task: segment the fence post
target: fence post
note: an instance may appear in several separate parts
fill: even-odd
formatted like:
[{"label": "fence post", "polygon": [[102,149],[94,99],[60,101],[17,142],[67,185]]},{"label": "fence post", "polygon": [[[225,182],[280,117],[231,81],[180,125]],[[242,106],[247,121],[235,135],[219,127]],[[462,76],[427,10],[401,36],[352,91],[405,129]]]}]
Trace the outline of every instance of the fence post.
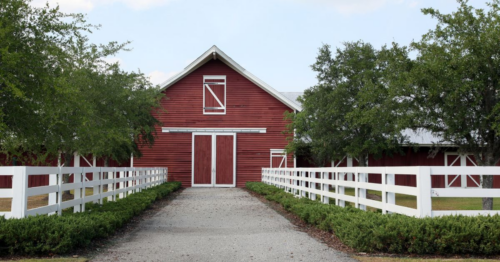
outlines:
[{"label": "fence post", "polygon": [[[100,172],[93,172],[92,179],[92,181],[99,181],[100,179]],[[100,189],[99,191],[100,186],[98,185],[94,185],[93,188],[93,195],[100,194]],[[96,165],[96,158],[97,157],[93,156],[93,166],[95,169]],[[97,203],[100,201],[98,200],[94,200],[93,203]]]},{"label": "fence post", "polygon": [[[125,179],[125,171],[121,171],[119,172],[120,176],[119,176],[122,180]],[[124,187],[124,181],[122,181],[119,183],[119,187],[121,191]],[[125,192],[121,192],[120,194],[119,192],[119,198],[122,199],[125,197]]]},{"label": "fence post", "polygon": [[[113,171],[109,172],[108,170],[107,175],[107,180],[112,179],[112,183],[108,184],[107,183],[108,192],[113,191],[114,189],[114,183],[113,185],[114,179],[114,173]],[[109,196],[107,198],[108,201],[114,201],[114,194]]]},{"label": "fence post", "polygon": [[[74,154],[74,161],[73,166],[76,167],[80,167],[80,157],[78,153],[76,151]],[[74,199],[80,199],[81,197],[81,188],[75,188],[74,191]],[[81,173],[79,174],[73,173],[74,180],[73,183],[77,183],[82,182],[81,179],[82,181]],[[72,208],[74,209],[74,213],[81,212],[81,205],[79,204],[80,205],[76,205]]]},{"label": "fence post", "polygon": [[99,185],[99,204],[103,204],[103,196],[102,198],[103,188],[104,173],[101,166],[99,173],[99,178],[100,176],[99,182],[100,180]]},{"label": "fence post", "polygon": [[325,194],[329,192],[329,172],[322,172],[322,190],[326,192],[324,194],[322,197],[322,202],[325,204],[329,204],[329,197]]},{"label": "fence post", "polygon": [[366,199],[366,189],[364,188],[359,188],[359,184],[362,183],[366,183],[368,179],[367,178],[368,174],[366,173],[360,173],[358,172],[356,176],[357,179],[356,184],[356,188],[358,192],[358,197],[356,198],[357,204],[359,209],[366,211],[366,205],[360,204],[359,203],[359,199]]},{"label": "fence post", "polygon": [[57,179],[58,187],[57,200],[58,206],[58,210],[57,212],[59,216],[62,215],[62,208],[61,206],[62,202],[63,188],[62,190],[63,182],[63,178],[62,167],[60,164],[58,167],[58,175]]},{"label": "fence post", "polygon": [[309,196],[311,200],[316,200],[316,194],[311,192],[313,191],[313,188],[315,191],[316,187],[316,183],[315,182],[311,182],[312,179],[316,179],[316,172],[309,172]]},{"label": "fence post", "polygon": [[82,172],[81,177],[82,181],[82,185],[81,206],[81,212],[84,212],[85,210],[85,205],[86,187],[86,172],[85,168],[82,168]]},{"label": "fence post", "polygon": [[[57,204],[57,192],[53,192],[55,193],[49,193],[48,205],[52,205]],[[58,174],[49,174],[49,185],[55,185],[59,184],[57,183],[58,177],[57,179]],[[48,214],[51,215],[56,214],[56,212],[52,212]]]},{"label": "fence post", "polygon": [[131,191],[130,187],[133,186],[133,181],[128,179],[132,178],[133,180],[133,172],[134,168],[131,167],[130,169],[127,169],[126,177],[127,177],[126,185],[127,189],[127,195],[128,197],[131,193],[132,195],[132,189]]},{"label": "fence post", "polygon": [[[81,188],[75,188],[74,191],[74,199],[81,199]],[[74,180],[73,183],[76,183],[74,184],[81,182],[81,174],[73,173]],[[81,206],[80,204],[73,206],[74,213],[81,212]]]},{"label": "fence post", "polygon": [[387,210],[386,206],[387,200],[387,192],[385,184],[386,185],[387,185],[386,178],[387,178],[385,168],[381,175],[381,179],[382,191],[381,190],[382,198],[382,214],[387,214]]},{"label": "fence post", "polygon": [[26,166],[19,166],[17,167],[13,167],[12,186],[13,192],[11,206],[11,218],[24,218],[26,214],[27,208],[27,198],[26,193],[28,186],[28,176],[26,172]]},{"label": "fence post", "polygon": [[298,182],[297,178],[299,174],[299,172],[295,170],[293,172],[293,178],[292,183],[294,187],[293,192],[293,193],[295,197],[298,193],[297,186],[298,186],[297,182]]},{"label": "fence post", "polygon": [[[395,199],[396,201],[395,193],[393,192],[387,192],[386,190],[387,198],[386,197],[387,202],[386,203],[389,204],[395,205],[396,203]],[[395,185],[395,174],[386,174],[386,185]],[[390,212],[386,211],[387,214],[389,214],[393,212]],[[385,204],[384,202],[384,206]]]},{"label": "fence post", "polygon": [[300,195],[301,197],[305,197],[306,196],[305,187],[305,172],[307,171],[302,171],[301,174],[301,179],[300,184],[301,182],[300,191]]},{"label": "fence post", "polygon": [[292,171],[290,171],[286,169],[285,169],[284,173],[285,177],[284,175],[285,188],[285,192],[290,192],[290,172]]},{"label": "fence post", "polygon": [[[336,193],[338,196],[345,195],[345,190],[344,186],[342,186],[338,185],[338,181],[345,180],[345,177],[346,173],[343,173],[337,172],[337,181],[338,179],[336,186]],[[336,205],[341,207],[345,207],[345,201],[338,198],[336,200]]]},{"label": "fence post", "polygon": [[417,207],[418,213],[420,218],[427,217],[432,217],[432,207],[431,184],[431,180],[430,167],[420,167],[417,176],[417,187],[418,191],[417,200]]}]

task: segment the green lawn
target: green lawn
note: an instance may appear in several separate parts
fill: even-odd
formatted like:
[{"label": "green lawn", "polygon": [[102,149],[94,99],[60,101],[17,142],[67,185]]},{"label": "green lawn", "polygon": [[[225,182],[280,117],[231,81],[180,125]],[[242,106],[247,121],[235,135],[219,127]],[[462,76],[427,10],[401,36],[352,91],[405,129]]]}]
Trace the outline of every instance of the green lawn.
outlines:
[{"label": "green lawn", "polygon": [[[432,198],[433,210],[482,210],[482,198]],[[415,196],[400,194],[396,194],[396,204],[412,208],[416,208],[416,198]],[[494,198],[494,203],[493,210],[500,210],[500,198]],[[375,195],[381,198],[381,192],[379,191],[367,190],[367,194]],[[345,188],[345,194],[348,195],[354,196],[354,188]]]},{"label": "green lawn", "polygon": [[[28,197],[28,209],[31,209],[39,207],[48,205],[48,194],[43,194],[45,195],[40,195],[32,196]],[[11,209],[12,198],[0,198],[0,212],[9,212]],[[85,196],[89,196],[93,195],[93,188],[86,188],[85,192]],[[68,196],[68,199],[63,199],[63,202],[68,200],[69,199],[73,199],[73,196]],[[107,192],[107,187],[103,187],[103,192]],[[70,190],[70,195],[74,195],[74,190]]]}]

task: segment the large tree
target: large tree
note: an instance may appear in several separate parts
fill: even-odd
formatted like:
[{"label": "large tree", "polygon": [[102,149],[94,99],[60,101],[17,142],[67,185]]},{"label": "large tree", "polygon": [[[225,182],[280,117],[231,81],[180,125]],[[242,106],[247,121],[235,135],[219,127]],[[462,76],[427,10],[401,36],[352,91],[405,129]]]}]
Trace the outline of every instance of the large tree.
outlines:
[{"label": "large tree", "polygon": [[159,122],[151,113],[160,107],[159,101],[162,95],[141,72],[126,72],[120,69],[118,64],[107,63],[104,58],[126,50],[127,43],[121,44],[114,42],[104,45],[97,45],[90,43],[86,35],[98,27],[86,24],[82,14],[64,14],[57,8],[46,6],[42,8],[31,7],[28,0],[7,0],[0,2],[0,150],[10,155],[25,156],[24,152],[30,152],[30,163],[34,160],[41,162],[48,156],[56,157],[62,152],[68,160],[74,152],[123,160],[133,153],[139,154],[138,144],[150,144],[154,142],[155,129]]},{"label": "large tree", "polygon": [[[450,14],[443,14],[437,10],[431,8],[423,9],[423,13],[434,17],[438,22],[436,28],[423,35],[421,41],[412,43],[410,48],[418,54],[409,75],[407,85],[400,85],[399,99],[409,105],[409,111],[410,127],[427,129],[443,140],[459,146],[459,152],[474,154],[477,162],[483,166],[492,166],[497,164],[500,158],[500,140],[498,122],[500,115],[499,106],[500,92],[500,12],[498,0],[488,3],[489,10],[476,9],[468,5],[467,0],[458,0],[459,5],[458,10]],[[481,185],[485,188],[491,188],[493,184],[493,176],[483,176]],[[493,198],[483,198],[483,209],[492,209],[493,203]]]},{"label": "large tree", "polygon": [[320,48],[316,63],[312,65],[312,69],[317,72],[318,84],[306,90],[300,99],[303,111],[287,115],[294,120],[289,127],[289,131],[295,131],[296,135],[294,139],[288,146],[288,151],[297,151],[307,145],[316,158],[330,160],[339,160],[347,155],[358,159],[360,166],[366,166],[369,154],[380,155],[384,152],[396,150],[398,145],[404,138],[398,128],[393,108],[394,104],[389,95],[388,86],[391,82],[391,78],[386,76],[390,70],[394,52],[401,49],[396,45],[391,48],[384,47],[380,50],[376,50],[370,44],[360,41],[345,43],[343,49],[338,48],[334,56],[327,44]]}]

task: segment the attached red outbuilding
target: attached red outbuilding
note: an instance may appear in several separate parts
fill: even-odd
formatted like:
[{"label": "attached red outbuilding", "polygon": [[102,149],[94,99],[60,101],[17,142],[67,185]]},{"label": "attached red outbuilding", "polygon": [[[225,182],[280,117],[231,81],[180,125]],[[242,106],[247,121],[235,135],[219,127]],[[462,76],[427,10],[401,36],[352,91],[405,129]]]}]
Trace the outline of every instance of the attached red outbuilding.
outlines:
[{"label": "attached red outbuilding", "polygon": [[287,137],[294,134],[283,134],[288,123],[284,118],[284,113],[301,110],[300,105],[278,92],[250,73],[214,45],[180,73],[162,84],[164,95],[160,105],[167,111],[157,116],[163,124],[162,128],[157,130],[158,137],[153,147],[141,149],[143,156],[139,159],[134,159],[134,167],[164,166],[169,168],[169,180],[181,181],[185,187],[243,187],[247,181],[260,181],[262,167],[294,167],[294,156],[282,154],[287,142]]}]

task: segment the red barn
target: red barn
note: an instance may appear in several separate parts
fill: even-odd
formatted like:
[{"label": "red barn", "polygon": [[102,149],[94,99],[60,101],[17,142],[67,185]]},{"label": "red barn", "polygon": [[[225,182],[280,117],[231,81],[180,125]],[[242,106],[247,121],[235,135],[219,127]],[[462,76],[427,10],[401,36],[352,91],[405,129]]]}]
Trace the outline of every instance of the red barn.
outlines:
[{"label": "red barn", "polygon": [[287,144],[286,136],[283,132],[288,122],[284,120],[284,113],[297,111],[301,109],[299,104],[280,93],[247,71],[217,47],[213,46],[178,74],[162,84],[164,96],[160,104],[168,113],[161,113],[157,116],[163,124],[153,148],[141,148],[143,155],[140,159],[134,159],[134,167],[164,166],[169,168],[169,180],[181,181],[185,187],[244,187],[246,181],[260,181],[262,167],[294,167],[294,157],[283,155],[283,150]]}]

